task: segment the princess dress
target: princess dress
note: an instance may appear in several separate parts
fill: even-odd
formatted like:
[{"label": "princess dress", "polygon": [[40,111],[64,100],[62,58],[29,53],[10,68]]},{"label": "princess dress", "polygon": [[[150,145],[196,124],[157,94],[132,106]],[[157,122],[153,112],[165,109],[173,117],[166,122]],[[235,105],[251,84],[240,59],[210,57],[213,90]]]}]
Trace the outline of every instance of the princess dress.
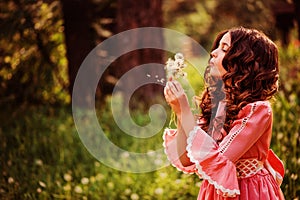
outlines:
[{"label": "princess dress", "polygon": [[237,118],[233,123],[230,131],[219,144],[198,126],[197,126],[188,134],[186,152],[192,164],[188,166],[183,166],[179,159],[180,156],[177,151],[176,137],[177,133],[176,129],[166,129],[163,136],[165,151],[169,160],[173,166],[186,173],[196,173],[199,177],[203,179],[197,200],[221,200],[225,199],[238,200],[284,200],[280,187],[283,178],[284,172],[283,164],[273,152],[270,148],[270,144],[272,131],[272,124],[273,120],[271,107],[269,101],[258,101],[247,105],[240,111]]}]

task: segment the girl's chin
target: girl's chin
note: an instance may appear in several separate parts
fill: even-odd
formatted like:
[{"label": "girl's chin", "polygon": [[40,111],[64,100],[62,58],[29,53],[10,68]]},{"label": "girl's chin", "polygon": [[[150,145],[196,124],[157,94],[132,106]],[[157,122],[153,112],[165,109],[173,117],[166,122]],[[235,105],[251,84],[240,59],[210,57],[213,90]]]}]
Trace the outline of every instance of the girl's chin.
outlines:
[{"label": "girl's chin", "polygon": [[220,71],[212,69],[210,72],[210,74],[212,77],[221,78],[222,77],[222,73],[221,75]]}]

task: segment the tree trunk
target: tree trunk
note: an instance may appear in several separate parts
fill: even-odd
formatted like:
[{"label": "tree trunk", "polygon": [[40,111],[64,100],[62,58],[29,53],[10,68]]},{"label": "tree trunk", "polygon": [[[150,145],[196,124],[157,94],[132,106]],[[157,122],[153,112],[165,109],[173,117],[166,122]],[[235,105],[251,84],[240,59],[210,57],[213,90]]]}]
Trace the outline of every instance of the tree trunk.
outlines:
[{"label": "tree trunk", "polygon": [[[93,43],[89,13],[90,13],[89,6],[89,1],[83,0],[61,0],[63,9],[65,38],[67,53],[68,65],[69,87],[69,92],[72,97],[74,82],[78,71],[81,64],[93,47]],[[91,98],[96,98],[93,96],[91,96],[91,91],[90,93],[83,83],[80,90],[81,94],[71,101],[75,101],[75,105],[82,106],[90,105]]]},{"label": "tree trunk", "polygon": [[295,17],[297,25],[298,31],[298,39],[300,42],[300,1],[298,0],[293,0],[295,7]]},{"label": "tree trunk", "polygon": [[[126,0],[118,0],[117,17],[117,31],[120,32],[135,28],[148,27],[162,27],[163,23],[162,18],[162,0],[146,0],[142,1]],[[163,44],[163,39],[162,32],[159,36],[146,32],[145,33],[142,38],[136,38],[133,34],[129,40],[120,41],[120,49],[124,46],[130,46],[140,50],[135,50],[120,57],[112,69],[114,74],[117,78],[121,78],[126,72],[140,65],[150,63],[163,63],[163,50],[144,48],[138,49],[148,42],[157,42],[157,44]],[[163,92],[163,86],[156,84],[148,84],[142,85],[132,94],[127,93],[133,88],[136,87],[137,82],[141,83],[141,82],[145,83],[145,79],[147,79],[147,73],[160,78],[164,76],[164,68],[156,65],[155,67],[151,67],[150,71],[144,71],[145,73],[136,74],[132,73],[130,79],[125,82],[122,82],[122,91],[126,102],[131,98],[131,108],[134,108],[137,102],[142,102],[146,107],[152,104],[157,96],[162,96]]]}]

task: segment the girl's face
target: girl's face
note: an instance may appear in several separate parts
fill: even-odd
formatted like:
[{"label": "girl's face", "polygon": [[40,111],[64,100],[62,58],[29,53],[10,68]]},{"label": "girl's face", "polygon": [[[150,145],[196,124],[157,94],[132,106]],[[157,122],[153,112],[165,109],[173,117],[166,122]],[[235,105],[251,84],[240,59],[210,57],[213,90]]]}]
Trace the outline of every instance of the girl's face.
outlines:
[{"label": "girl's face", "polygon": [[211,58],[209,64],[211,68],[210,71],[211,76],[216,77],[221,77],[227,72],[224,68],[222,64],[223,59],[229,49],[229,48],[231,45],[231,37],[229,32],[225,33],[227,34],[224,34],[219,43],[219,46],[211,52]]}]

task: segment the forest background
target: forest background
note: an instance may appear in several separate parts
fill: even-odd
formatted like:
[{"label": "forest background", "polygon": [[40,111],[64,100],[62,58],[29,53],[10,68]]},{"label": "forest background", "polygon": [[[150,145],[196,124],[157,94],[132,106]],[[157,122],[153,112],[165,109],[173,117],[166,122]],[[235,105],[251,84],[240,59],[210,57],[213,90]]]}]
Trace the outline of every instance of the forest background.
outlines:
[{"label": "forest background", "polygon": [[[146,173],[130,173],[121,171],[105,165],[90,154],[83,144],[74,123],[72,112],[72,92],[77,73],[86,56],[99,44],[117,34],[127,30],[142,27],[158,27],[171,29],[187,35],[196,41],[209,52],[213,39],[218,31],[235,26],[253,27],[261,30],[278,44],[280,55],[280,89],[273,103],[274,117],[272,148],[283,160],[286,170],[282,188],[286,198],[295,200],[300,198],[300,159],[299,154],[300,92],[300,3],[296,0],[247,0],[243,1],[217,0],[145,0],[141,1],[123,0],[4,0],[0,2],[0,159],[0,199],[196,199],[201,181],[194,175],[186,175],[169,166]],[[83,108],[92,104],[91,98],[95,98],[99,121],[104,128],[106,136],[115,144],[131,152],[149,152],[162,147],[162,131],[149,139],[138,139],[127,135],[118,127],[111,110],[112,93],[121,77],[136,66],[148,63],[164,63],[171,53],[156,49],[142,49],[123,55],[109,66],[99,81],[95,96],[90,96],[84,89],[75,104]],[[162,105],[170,115],[169,108],[162,99],[162,86],[157,84],[149,84],[139,88],[131,97],[128,109],[134,122],[142,126],[150,122],[148,114],[149,107],[155,103]],[[188,79],[200,94],[204,81],[193,75],[194,71],[189,68]],[[190,44],[181,44],[185,55],[191,59],[197,56],[193,51],[195,47]],[[164,68],[158,68],[149,73],[164,76]],[[126,163],[128,159],[125,155],[115,162]],[[122,88],[130,87],[131,81],[123,83]],[[126,117],[122,123],[132,123]],[[152,35],[146,35],[144,40],[151,39]],[[156,39],[163,43],[163,36]],[[123,94],[119,101],[127,97]],[[122,94],[122,89],[117,89]]]}]

